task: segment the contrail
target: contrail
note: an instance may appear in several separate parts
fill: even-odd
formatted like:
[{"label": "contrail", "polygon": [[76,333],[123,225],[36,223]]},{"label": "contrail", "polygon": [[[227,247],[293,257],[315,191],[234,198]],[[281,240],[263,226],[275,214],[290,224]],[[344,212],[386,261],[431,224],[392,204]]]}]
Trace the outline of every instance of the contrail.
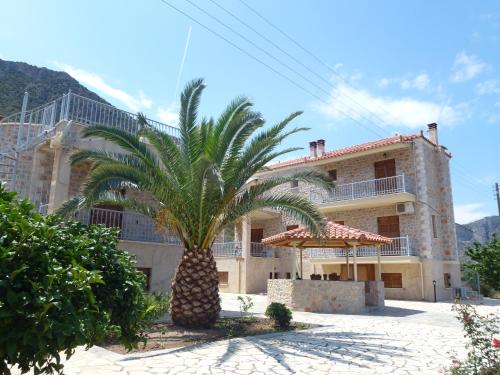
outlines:
[{"label": "contrail", "polygon": [[180,80],[183,70],[187,53],[190,42],[192,27],[190,26],[189,28],[187,37],[184,49],[183,55],[179,69],[177,80],[174,93],[174,102],[176,99],[177,93],[179,89]]}]

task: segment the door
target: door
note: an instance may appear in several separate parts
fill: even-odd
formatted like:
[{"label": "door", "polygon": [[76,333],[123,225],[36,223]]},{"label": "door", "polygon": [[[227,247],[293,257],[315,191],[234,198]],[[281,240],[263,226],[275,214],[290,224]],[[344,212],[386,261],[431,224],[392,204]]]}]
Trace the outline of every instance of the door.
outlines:
[{"label": "door", "polygon": [[256,243],[261,243],[261,242],[263,238],[263,228],[252,228],[251,231],[251,242]]},{"label": "door", "polygon": [[[375,271],[374,264],[357,264],[357,271],[358,281],[375,281]],[[341,280],[347,280],[347,268],[346,264],[341,264]],[[354,280],[354,270],[353,265],[351,262],[349,265],[349,279]],[[352,258],[349,259],[352,261]]]},{"label": "door", "polygon": [[396,176],[396,168],[395,159],[386,160],[375,162],[374,165],[375,177],[376,181],[375,182],[376,192],[380,194],[389,193],[395,190],[396,186],[396,180],[388,177]]},{"label": "door", "polygon": [[[386,216],[377,218],[378,230],[378,234],[387,237],[391,238],[395,238],[400,237],[400,227],[399,218],[398,214],[393,216]],[[387,245],[387,249],[391,251],[390,255],[400,255],[401,253],[400,241],[395,240],[391,245]]]}]

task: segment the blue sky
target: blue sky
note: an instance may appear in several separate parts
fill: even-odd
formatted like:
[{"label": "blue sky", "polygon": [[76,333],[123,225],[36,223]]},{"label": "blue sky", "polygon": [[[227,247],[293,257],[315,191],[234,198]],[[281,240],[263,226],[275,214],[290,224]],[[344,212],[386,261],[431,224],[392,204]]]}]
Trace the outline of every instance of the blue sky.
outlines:
[{"label": "blue sky", "polygon": [[[177,98],[176,86],[196,77],[204,77],[207,85],[201,110],[206,115],[217,115],[232,98],[242,94],[251,97],[270,124],[299,109],[306,111],[295,124],[312,127],[310,131],[289,139],[286,144],[306,147],[309,140],[325,138],[328,150],[393,134],[417,132],[431,122],[439,122],[439,140],[453,152],[452,171],[456,218],[458,222],[466,222],[497,213],[491,185],[500,179],[498,143],[500,132],[500,1],[486,0],[478,2],[466,1],[280,1],[244,0],[252,7],[316,56],[321,62],[312,57],[265,22],[238,0],[195,1],[197,5],[242,34],[269,54],[263,52],[239,37],[185,0],[165,0],[203,23],[305,89],[301,89],[158,0],[140,1],[105,1],[5,0],[0,3],[2,22],[0,34],[0,58],[25,62],[67,72],[120,108],[144,112],[150,117],[167,122],[175,121]],[[295,58],[295,61],[233,18],[216,4],[236,15]],[[280,60],[297,71],[298,76],[270,56]]]}]

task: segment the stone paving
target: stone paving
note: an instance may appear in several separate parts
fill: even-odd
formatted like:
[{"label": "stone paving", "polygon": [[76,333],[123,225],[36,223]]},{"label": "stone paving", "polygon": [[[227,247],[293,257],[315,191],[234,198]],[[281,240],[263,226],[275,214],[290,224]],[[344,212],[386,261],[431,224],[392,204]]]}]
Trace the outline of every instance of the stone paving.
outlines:
[{"label": "stone paving", "polygon": [[[187,348],[126,355],[120,355],[95,347],[88,351],[80,350],[66,363],[65,373],[69,375],[103,375],[126,374],[130,375],[177,374],[321,374],[436,374],[449,363],[449,353],[452,349],[460,355],[464,353],[462,332],[451,310],[451,303],[440,303],[386,301],[387,307],[382,310],[361,315],[336,315],[295,312],[293,320],[323,325],[317,328],[303,331],[264,335],[255,337],[231,339]],[[237,295],[225,294],[223,298],[224,315],[231,315],[238,311]],[[265,296],[253,296],[255,303],[252,313],[260,316],[266,307]],[[482,313],[500,311],[500,306],[478,306]]]}]

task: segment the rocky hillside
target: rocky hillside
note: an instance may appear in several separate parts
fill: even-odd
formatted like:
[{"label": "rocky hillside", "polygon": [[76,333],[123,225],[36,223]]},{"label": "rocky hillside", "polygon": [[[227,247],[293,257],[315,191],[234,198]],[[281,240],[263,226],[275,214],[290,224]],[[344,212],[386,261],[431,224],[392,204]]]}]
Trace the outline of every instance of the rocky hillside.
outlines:
[{"label": "rocky hillside", "polygon": [[463,225],[459,224],[456,224],[456,229],[458,244],[459,254],[463,256],[464,249],[475,241],[481,242],[482,243],[488,241],[492,236],[495,233],[500,236],[500,218],[497,216],[489,216],[491,217],[486,217],[477,221]]},{"label": "rocky hillside", "polygon": [[29,93],[29,101],[28,108],[33,108],[55,99],[65,93],[70,89],[74,92],[83,96],[106,103],[106,101],[93,92],[84,87],[67,73],[38,67],[22,62],[7,61],[0,59],[0,114],[6,116],[20,111],[25,90]]}]

